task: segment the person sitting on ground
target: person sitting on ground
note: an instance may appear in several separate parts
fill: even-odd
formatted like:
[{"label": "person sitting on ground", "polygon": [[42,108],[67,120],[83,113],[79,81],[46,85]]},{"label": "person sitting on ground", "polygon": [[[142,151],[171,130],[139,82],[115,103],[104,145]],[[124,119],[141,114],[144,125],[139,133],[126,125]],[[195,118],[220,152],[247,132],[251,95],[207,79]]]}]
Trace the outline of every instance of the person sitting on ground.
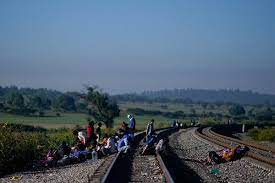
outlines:
[{"label": "person sitting on ground", "polygon": [[84,134],[81,130],[79,133],[78,131],[78,137],[81,143],[84,145],[86,144],[86,139]]},{"label": "person sitting on ground", "polygon": [[47,167],[51,167],[55,165],[57,161],[56,152],[52,147],[48,152],[45,159],[44,159],[40,161],[41,165]]},{"label": "person sitting on ground", "polygon": [[82,151],[85,150],[86,146],[83,140],[80,139],[83,139],[83,137],[81,138],[79,138],[77,134],[77,140],[76,138],[75,142],[76,140],[75,145],[74,147]]},{"label": "person sitting on ground", "polygon": [[71,152],[69,156],[70,157],[72,162],[82,162],[86,160],[86,155],[90,153],[89,152],[88,149],[84,148],[80,148],[82,149],[78,148],[83,146],[75,146],[77,147],[73,147]]},{"label": "person sitting on ground", "polygon": [[123,135],[131,133],[130,132],[130,128],[129,130],[128,124],[123,121],[119,130],[121,131],[119,132],[123,132]]},{"label": "person sitting on ground", "polygon": [[[245,155],[245,154],[249,149],[246,147],[242,148],[239,145],[234,148],[231,149],[225,148],[221,150],[217,151],[211,151],[209,152],[209,156],[207,160],[207,163],[215,162],[217,164],[224,163],[226,162],[235,160],[240,158]],[[219,152],[223,152],[220,155],[216,153]]]},{"label": "person sitting on ground", "polygon": [[[82,140],[83,138],[84,137],[80,138],[79,139],[78,132],[77,130],[74,130],[73,133],[75,139],[74,144],[75,144],[73,148],[75,149],[76,148],[81,150],[85,150],[86,146],[87,145],[83,144],[83,139],[81,142],[81,138]],[[81,136],[83,136],[82,134]]]},{"label": "person sitting on ground", "polygon": [[154,154],[155,150],[155,143],[159,142],[158,141],[158,139],[156,135],[153,134],[148,136],[146,141],[145,144],[145,145],[141,154],[143,155]]},{"label": "person sitting on ground", "polygon": [[128,153],[127,152],[130,147],[129,138],[130,140],[130,138],[128,134],[125,134],[118,142],[118,147],[117,145],[118,151],[124,151],[124,153]]},{"label": "person sitting on ground", "polygon": [[168,156],[168,152],[169,152],[167,149],[167,145],[169,140],[168,137],[164,137],[163,139],[159,140],[159,141],[156,146],[155,150],[157,153],[161,153],[166,156]]},{"label": "person sitting on ground", "polygon": [[61,145],[59,147],[55,154],[56,159],[58,160],[62,159],[66,154],[67,157],[70,153],[71,152],[71,148],[67,145],[65,141],[63,141]]},{"label": "person sitting on ground", "polygon": [[112,154],[116,152],[117,152],[117,148],[113,137],[110,137],[106,136],[106,143],[102,143],[103,146],[102,146],[101,150],[103,154],[103,155],[107,155]]},{"label": "person sitting on ground", "polygon": [[164,141],[162,138],[157,144],[155,150],[155,151],[159,153],[164,151]]},{"label": "person sitting on ground", "polygon": [[107,144],[108,138],[109,138],[107,134],[106,133],[102,139],[101,143],[99,143],[103,146],[106,146]]},{"label": "person sitting on ground", "polygon": [[114,137],[109,137],[107,141],[107,145],[105,147],[107,150],[108,148],[111,154],[117,152],[117,146],[116,146]]},{"label": "person sitting on ground", "polygon": [[115,139],[119,139],[118,140],[122,138],[125,134],[125,131],[123,129],[119,128],[115,134],[115,135],[117,138]]}]

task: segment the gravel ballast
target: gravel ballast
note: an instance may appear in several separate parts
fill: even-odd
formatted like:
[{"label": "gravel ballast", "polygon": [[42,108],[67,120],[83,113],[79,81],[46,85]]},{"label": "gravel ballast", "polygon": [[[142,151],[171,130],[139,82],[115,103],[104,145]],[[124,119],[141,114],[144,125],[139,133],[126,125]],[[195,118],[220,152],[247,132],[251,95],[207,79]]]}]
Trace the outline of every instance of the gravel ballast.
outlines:
[{"label": "gravel ballast", "polygon": [[[88,181],[88,175],[90,175],[94,173],[97,168],[101,165],[104,160],[105,159],[100,159],[98,160],[93,162],[89,161],[86,161],[82,163],[76,164],[60,167],[48,169],[44,171],[34,171],[17,173],[1,178],[0,181],[2,183],[12,183],[16,182],[21,183],[36,183],[40,182],[59,183],[64,183],[62,182],[73,183],[87,183]],[[16,180],[12,180],[13,176]]]},{"label": "gravel ballast", "polygon": [[[275,182],[275,178],[274,169],[270,170],[260,166],[256,164],[249,158],[245,157],[239,160],[225,163],[217,165],[205,165],[204,163],[200,162],[208,157],[208,151],[219,150],[223,148],[213,144],[196,136],[193,129],[191,130],[181,130],[174,134],[169,137],[169,144],[172,150],[185,165],[187,167],[193,171],[199,177],[200,181],[205,182]],[[188,174],[185,175],[188,176]],[[185,178],[188,179],[188,177]]]}]

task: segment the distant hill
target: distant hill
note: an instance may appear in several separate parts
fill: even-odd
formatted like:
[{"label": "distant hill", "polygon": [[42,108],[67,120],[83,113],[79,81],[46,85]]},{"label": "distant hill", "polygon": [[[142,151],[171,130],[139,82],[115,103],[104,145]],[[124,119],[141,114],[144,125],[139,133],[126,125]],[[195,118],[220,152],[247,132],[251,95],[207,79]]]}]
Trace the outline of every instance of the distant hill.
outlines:
[{"label": "distant hill", "polygon": [[[210,103],[234,103],[254,105],[275,105],[275,95],[266,94],[262,94],[250,91],[230,90],[217,90],[195,89],[164,89],[166,90],[152,91],[145,91],[141,93],[132,93],[128,94],[112,95],[111,98],[117,101],[121,101],[144,102],[144,101],[151,102],[167,102],[190,103],[201,103],[205,102]],[[21,94],[25,96],[39,96],[43,98],[46,98],[52,101],[59,96],[66,94],[72,96],[77,102],[81,93],[75,92],[68,92],[64,93],[59,91],[43,88],[38,89],[28,88],[19,88],[15,86],[5,87],[0,87],[0,102],[8,98],[10,94],[15,92]]]},{"label": "distant hill", "polygon": [[129,94],[115,95],[114,98],[119,101],[152,101],[169,102],[169,101],[173,102],[190,103],[194,102],[223,103],[237,103],[241,104],[260,105],[275,105],[275,95],[265,94],[261,94],[254,92],[250,91],[230,90],[216,90],[194,89],[174,89],[170,90],[166,89],[165,90],[153,91],[145,91],[141,93],[137,94]]}]

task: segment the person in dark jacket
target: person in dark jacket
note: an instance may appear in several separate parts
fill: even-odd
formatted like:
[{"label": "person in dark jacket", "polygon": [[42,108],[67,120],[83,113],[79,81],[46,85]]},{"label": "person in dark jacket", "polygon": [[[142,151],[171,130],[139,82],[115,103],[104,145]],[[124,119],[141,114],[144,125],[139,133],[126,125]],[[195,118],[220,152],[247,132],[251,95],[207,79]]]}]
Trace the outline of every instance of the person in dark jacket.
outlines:
[{"label": "person in dark jacket", "polygon": [[149,136],[153,135],[154,133],[154,119],[152,119],[148,124],[146,130],[146,135]]}]

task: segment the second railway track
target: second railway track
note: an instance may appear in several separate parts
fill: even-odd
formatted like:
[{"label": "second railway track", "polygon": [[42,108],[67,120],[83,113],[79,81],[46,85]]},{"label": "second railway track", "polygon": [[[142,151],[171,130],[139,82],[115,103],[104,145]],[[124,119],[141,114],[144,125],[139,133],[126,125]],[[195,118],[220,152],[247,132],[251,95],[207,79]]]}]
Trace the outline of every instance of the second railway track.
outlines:
[{"label": "second railway track", "polygon": [[203,127],[196,129],[196,134],[202,138],[203,138],[224,147],[232,148],[234,144],[235,145],[244,145],[248,147],[250,149],[247,155],[252,158],[270,165],[274,167],[275,165],[275,163],[274,150],[262,147],[258,148],[258,145],[253,144],[238,140],[239,139],[234,139],[230,137],[224,136],[213,131],[211,127],[201,128]]}]

